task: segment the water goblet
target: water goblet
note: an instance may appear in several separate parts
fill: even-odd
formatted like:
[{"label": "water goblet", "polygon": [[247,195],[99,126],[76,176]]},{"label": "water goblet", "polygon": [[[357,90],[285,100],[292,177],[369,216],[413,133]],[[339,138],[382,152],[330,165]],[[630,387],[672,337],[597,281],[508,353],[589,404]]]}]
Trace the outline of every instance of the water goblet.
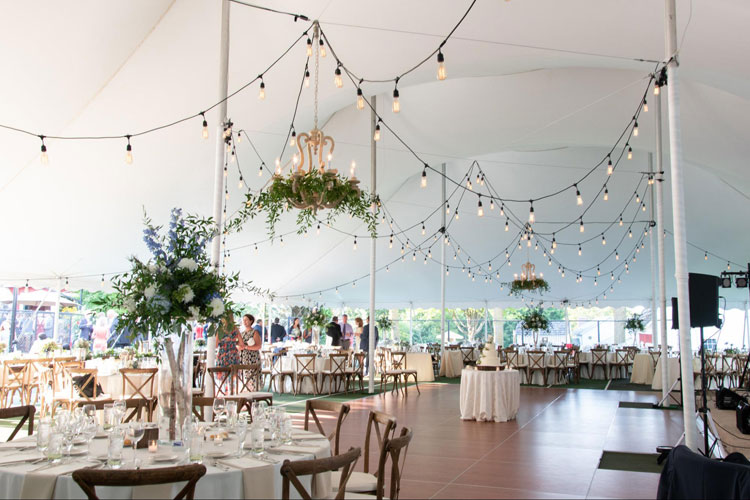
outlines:
[{"label": "water goblet", "polygon": [[285,414],[281,417],[280,424],[280,431],[281,441],[283,445],[288,445],[293,443],[292,432],[293,429],[291,416]]},{"label": "water goblet", "polygon": [[136,451],[138,442],[143,438],[145,431],[143,424],[137,421],[133,421],[127,426],[126,431],[128,438],[131,442],[133,451],[132,455],[134,460],[132,460],[134,468],[139,468],[139,462],[136,457]]},{"label": "water goblet", "polygon": [[115,427],[110,432],[108,441],[107,464],[111,469],[119,469],[122,464],[122,457],[124,442],[124,435],[122,429]]},{"label": "water goblet", "polygon": [[222,415],[225,410],[226,406],[226,402],[225,398],[221,397],[216,397],[213,402],[213,410],[214,414],[218,419]]},{"label": "water goblet", "polygon": [[115,426],[116,422],[115,410],[113,404],[105,404],[103,412],[103,431],[110,433]]},{"label": "water goblet", "polygon": [[238,447],[237,456],[238,458],[242,456],[244,444],[248,429],[248,425],[246,417],[244,415],[240,415],[237,420],[236,428],[236,432],[238,440]]},{"label": "water goblet", "polygon": [[49,444],[51,431],[52,430],[51,421],[49,417],[45,417],[40,420],[37,428],[36,445],[37,449],[42,455],[46,454]]},{"label": "water goblet", "polygon": [[126,410],[126,403],[124,399],[119,399],[121,400],[116,400],[113,404],[113,409],[114,407],[117,423],[117,424],[121,424],[125,414]]},{"label": "water goblet", "polygon": [[63,435],[57,432],[52,432],[49,437],[48,446],[47,445],[46,455],[49,462],[54,463],[59,463],[63,456]]},{"label": "water goblet", "polygon": [[96,413],[96,406],[92,404],[87,404],[83,406],[83,410],[84,414],[88,417],[95,417]]},{"label": "water goblet", "polygon": [[227,425],[232,430],[236,424],[237,414],[237,401],[233,401],[229,400],[231,401],[226,401],[225,406],[226,421]]},{"label": "water goblet", "polygon": [[264,449],[264,440],[265,434],[264,427],[257,423],[253,423],[250,429],[251,445],[251,452],[253,456],[257,458],[261,457],[265,454]]}]

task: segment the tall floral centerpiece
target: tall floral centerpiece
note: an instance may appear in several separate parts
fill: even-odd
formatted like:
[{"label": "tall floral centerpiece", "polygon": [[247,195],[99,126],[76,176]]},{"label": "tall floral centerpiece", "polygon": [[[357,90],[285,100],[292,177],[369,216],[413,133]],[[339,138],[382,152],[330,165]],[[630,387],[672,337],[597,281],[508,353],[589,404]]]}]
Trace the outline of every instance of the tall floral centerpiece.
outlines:
[{"label": "tall floral centerpiece", "polygon": [[538,339],[539,331],[549,331],[549,322],[545,316],[542,307],[530,308],[521,316],[521,328],[528,331],[532,331],[534,344],[535,348],[538,347]]},{"label": "tall floral centerpiece", "polygon": [[331,313],[329,309],[316,307],[312,308],[304,308],[302,314],[302,323],[305,328],[312,328],[312,344],[316,345],[320,343],[320,333],[322,330],[328,323]]},{"label": "tall floral centerpiece", "polygon": [[130,257],[131,271],[113,278],[114,287],[119,293],[119,304],[126,312],[120,316],[119,329],[128,328],[132,336],[150,334],[161,361],[158,396],[161,419],[168,419],[169,440],[179,440],[183,422],[192,412],[193,327],[202,324],[207,335],[215,335],[220,319],[231,306],[229,294],[239,281],[238,275],[223,275],[214,270],[206,251],[206,245],[216,233],[212,219],[182,214],[181,209],[173,209],[166,235],[161,226],[156,226],[145,216],[144,240],[151,254],[147,262],[135,256]]},{"label": "tall floral centerpiece", "polygon": [[638,333],[643,331],[645,327],[644,322],[640,314],[634,314],[629,318],[628,318],[625,325],[625,329],[633,336],[633,345],[636,345],[637,333]]}]

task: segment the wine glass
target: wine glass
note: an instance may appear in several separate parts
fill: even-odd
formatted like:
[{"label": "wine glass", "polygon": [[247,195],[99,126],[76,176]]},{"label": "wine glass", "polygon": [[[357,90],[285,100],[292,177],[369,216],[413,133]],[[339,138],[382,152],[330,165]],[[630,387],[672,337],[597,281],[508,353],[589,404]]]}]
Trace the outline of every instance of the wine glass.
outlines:
[{"label": "wine glass", "polygon": [[117,424],[121,424],[125,414],[126,410],[126,403],[124,399],[114,401],[113,406],[117,420]]},{"label": "wine glass", "polygon": [[217,419],[222,415],[225,410],[226,406],[226,402],[225,398],[221,397],[216,397],[213,402],[213,410],[214,414]]},{"label": "wine glass", "polygon": [[136,457],[136,451],[138,442],[143,438],[145,431],[142,423],[137,421],[133,421],[128,425],[126,429],[127,435],[132,444],[133,450],[133,464],[134,468],[139,468],[139,462]]},{"label": "wine glass", "polygon": [[87,404],[83,406],[83,410],[84,414],[88,417],[94,417],[96,413],[96,406],[92,404]]},{"label": "wine glass", "polygon": [[90,455],[91,452],[91,444],[93,440],[97,433],[98,427],[95,417],[91,416],[86,418],[83,425],[81,429],[81,434],[85,439],[88,444],[88,449]]},{"label": "wine glass", "polygon": [[236,432],[238,439],[238,445],[237,458],[239,458],[243,455],[243,451],[244,443],[247,433],[248,429],[248,425],[247,420],[245,415],[239,415],[237,419],[236,427]]}]

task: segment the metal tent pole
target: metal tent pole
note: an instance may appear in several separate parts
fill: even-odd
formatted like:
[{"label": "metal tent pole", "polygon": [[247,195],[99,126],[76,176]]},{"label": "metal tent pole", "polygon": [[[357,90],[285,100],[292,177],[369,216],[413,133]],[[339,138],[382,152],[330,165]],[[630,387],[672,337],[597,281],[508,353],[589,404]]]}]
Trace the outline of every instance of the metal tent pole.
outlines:
[{"label": "metal tent pole", "polygon": [[[652,327],[652,346],[656,347],[658,344],[657,336],[658,332],[657,313],[657,287],[658,283],[656,247],[654,239],[655,233],[653,225],[649,230],[651,234],[650,250],[651,284],[651,305]],[[655,189],[653,189],[654,180],[653,153],[648,152],[648,164],[650,176],[650,180],[653,182],[650,194],[651,201],[650,208],[651,221],[655,221]]]},{"label": "metal tent pole", "polygon": [[[223,171],[225,159],[225,146],[223,138],[223,124],[227,118],[228,73],[229,57],[230,0],[221,0],[221,25],[219,67],[219,98],[221,102],[218,107],[218,121],[215,128],[216,147],[214,181],[213,218],[215,222],[215,229],[216,233],[211,243],[211,263],[215,272],[219,272],[221,244],[223,191],[224,183]],[[216,335],[207,338],[206,345],[206,367],[215,367],[216,361]],[[207,376],[205,388],[208,397],[214,396],[213,380]]]},{"label": "metal tent pole", "polygon": [[409,315],[409,330],[410,344],[413,344],[413,302],[410,302]]},{"label": "metal tent pole", "polygon": [[441,245],[441,266],[440,270],[441,282],[441,364],[445,357],[445,346],[446,322],[445,313],[446,291],[446,248],[445,239],[447,238],[446,227],[446,165],[444,162],[441,166],[442,177],[441,178],[441,199],[442,203],[441,216],[441,230],[443,233],[443,241]]},{"label": "metal tent pole", "polygon": [[[374,393],[374,384],[375,368],[374,370],[376,325],[375,310],[376,246],[377,238],[370,238],[370,277],[369,320],[368,373],[368,393]],[[376,142],[374,138],[375,130],[377,123],[376,105],[377,100],[375,94],[371,98],[371,132],[370,136],[371,146],[371,168],[370,187],[372,196],[376,196],[376,166],[377,162],[376,147]],[[374,201],[371,206],[371,211],[374,215],[378,209]]]},{"label": "metal tent pole", "polygon": [[680,352],[682,357],[681,372],[683,391],[683,413],[685,429],[685,444],[694,451],[699,450],[699,439],[695,419],[695,406],[690,319],[690,306],[687,261],[686,227],[683,176],[679,90],[677,51],[676,16],[675,0],[665,0],[665,28],[668,88],[668,112],[671,174],[672,184],[672,201],[675,261],[675,273],[679,310],[679,322]]},{"label": "metal tent pole", "polygon": [[62,288],[63,284],[62,277],[58,278],[57,294],[55,310],[54,314],[53,333],[52,339],[57,341],[58,337],[58,326],[60,311],[60,305]]},{"label": "metal tent pole", "polygon": [[659,332],[661,357],[662,391],[662,401],[667,401],[669,392],[668,381],[671,380],[669,375],[666,303],[665,251],[663,203],[663,173],[662,106],[661,95],[655,96],[656,142],[656,165],[657,171],[655,180],[656,194],[656,233],[658,264],[659,313],[660,313]]}]

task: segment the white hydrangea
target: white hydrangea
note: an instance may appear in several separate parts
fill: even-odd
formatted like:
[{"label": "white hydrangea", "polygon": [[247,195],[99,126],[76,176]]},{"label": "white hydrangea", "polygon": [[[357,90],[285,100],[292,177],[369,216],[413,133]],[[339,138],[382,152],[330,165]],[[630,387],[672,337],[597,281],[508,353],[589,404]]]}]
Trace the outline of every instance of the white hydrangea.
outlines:
[{"label": "white hydrangea", "polygon": [[200,311],[198,307],[196,306],[189,306],[188,309],[190,315],[190,319],[195,321],[200,319]]},{"label": "white hydrangea", "polygon": [[149,285],[144,291],[144,297],[148,299],[152,298],[155,295],[156,291],[156,286],[154,285]]},{"label": "white hydrangea", "polygon": [[181,298],[182,302],[187,304],[191,302],[195,296],[195,295],[191,287],[187,284],[182,284],[178,289],[178,294]]},{"label": "white hydrangea", "polygon": [[151,264],[147,266],[150,272],[154,273],[158,270],[159,266],[155,264]]},{"label": "white hydrangea", "polygon": [[178,263],[177,267],[187,269],[191,271],[194,271],[198,269],[198,265],[193,259],[189,258],[182,258]]},{"label": "white hydrangea", "polygon": [[129,296],[124,302],[124,307],[125,307],[127,311],[131,313],[135,311],[136,307],[135,301],[131,298]]},{"label": "white hydrangea", "polygon": [[211,316],[216,317],[222,316],[224,314],[225,308],[222,300],[218,297],[211,300],[208,307],[211,311]]}]

